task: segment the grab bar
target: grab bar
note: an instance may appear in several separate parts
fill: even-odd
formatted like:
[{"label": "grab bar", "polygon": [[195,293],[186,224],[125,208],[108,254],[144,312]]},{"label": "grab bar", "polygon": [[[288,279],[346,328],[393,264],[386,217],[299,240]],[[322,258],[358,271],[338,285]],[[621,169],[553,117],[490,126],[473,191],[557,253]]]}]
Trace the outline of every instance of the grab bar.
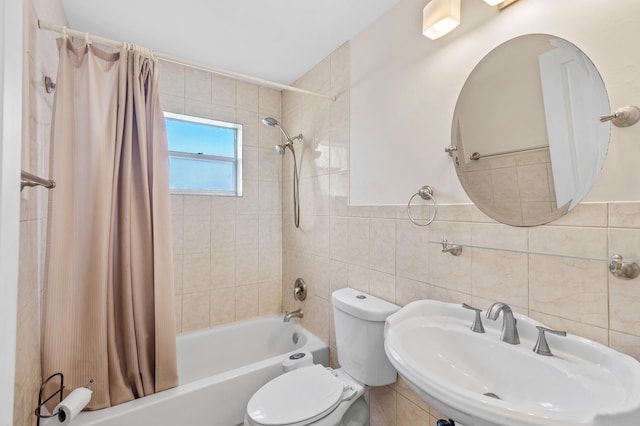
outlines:
[{"label": "grab bar", "polygon": [[55,188],[56,184],[54,180],[48,179],[44,179],[40,177],[30,173],[23,170],[21,172],[21,180],[20,184],[21,184],[20,190],[22,191],[25,187],[33,187],[39,185],[49,189]]}]

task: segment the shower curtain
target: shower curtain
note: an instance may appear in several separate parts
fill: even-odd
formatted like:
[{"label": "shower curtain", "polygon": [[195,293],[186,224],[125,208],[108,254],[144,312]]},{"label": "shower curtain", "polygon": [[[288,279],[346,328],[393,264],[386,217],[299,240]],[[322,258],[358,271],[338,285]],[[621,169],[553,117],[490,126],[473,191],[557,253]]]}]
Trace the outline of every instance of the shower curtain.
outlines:
[{"label": "shower curtain", "polygon": [[45,378],[55,372],[63,372],[65,380],[66,393],[93,380],[93,395],[88,409],[104,408],[157,392],[177,385],[174,290],[173,284],[167,140],[158,90],[158,69],[150,52],[128,45],[117,50],[84,43],[75,43],[67,36],[59,40],[60,55],[53,115],[50,170],[58,185],[50,194],[42,326],[42,373]]}]

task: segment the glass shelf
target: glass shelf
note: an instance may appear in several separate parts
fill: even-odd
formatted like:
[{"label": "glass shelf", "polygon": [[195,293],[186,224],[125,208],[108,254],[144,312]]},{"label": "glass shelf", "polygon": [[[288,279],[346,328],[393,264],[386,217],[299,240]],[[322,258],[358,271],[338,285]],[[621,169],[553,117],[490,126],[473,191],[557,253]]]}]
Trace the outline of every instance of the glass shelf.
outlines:
[{"label": "glass shelf", "polygon": [[[437,244],[441,246],[447,243],[449,247],[456,246],[486,250],[491,250],[512,253],[532,254],[542,256],[546,256],[561,257],[567,259],[584,260],[611,263],[611,258],[606,259],[582,256],[576,256],[568,254],[532,251],[526,250],[507,249],[498,247],[492,247],[466,243],[462,243],[455,241],[435,241],[429,240],[429,244]],[[620,262],[623,264],[633,264],[639,261],[635,259],[625,259]]]}]

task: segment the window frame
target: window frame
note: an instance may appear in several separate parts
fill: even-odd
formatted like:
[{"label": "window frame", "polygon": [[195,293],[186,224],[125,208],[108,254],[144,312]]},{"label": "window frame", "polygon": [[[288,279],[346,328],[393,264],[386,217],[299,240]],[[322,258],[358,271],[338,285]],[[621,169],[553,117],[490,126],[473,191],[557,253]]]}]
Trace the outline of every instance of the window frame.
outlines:
[{"label": "window frame", "polygon": [[[243,128],[242,124],[223,121],[164,111],[164,116],[165,120],[170,119],[191,123],[200,124],[231,129],[235,129],[234,152],[234,157],[219,156],[204,154],[197,154],[180,151],[173,151],[168,149],[168,159],[172,158],[217,162],[226,162],[232,165],[234,172],[233,183],[234,189],[230,190],[210,190],[198,189],[170,188],[170,194],[232,196],[241,197],[243,192],[242,177],[242,152]],[[171,173],[170,164],[169,171]]]}]

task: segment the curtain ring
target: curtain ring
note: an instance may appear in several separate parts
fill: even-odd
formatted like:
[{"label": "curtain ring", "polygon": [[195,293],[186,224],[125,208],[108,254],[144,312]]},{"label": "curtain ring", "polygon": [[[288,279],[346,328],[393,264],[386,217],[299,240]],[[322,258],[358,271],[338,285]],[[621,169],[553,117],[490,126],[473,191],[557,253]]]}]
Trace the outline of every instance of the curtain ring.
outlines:
[{"label": "curtain ring", "polygon": [[68,27],[64,26],[62,28],[62,35],[64,39],[67,39],[68,37],[67,28]]},{"label": "curtain ring", "polygon": [[[407,204],[407,214],[412,223],[418,226],[427,226],[432,223],[435,219],[437,214],[437,203],[433,195],[434,193],[433,187],[426,185],[420,188],[416,193],[412,195]],[[416,196],[420,196],[424,200],[431,200],[433,204],[434,208],[433,215],[422,223],[418,222],[415,218],[413,218],[410,212],[411,203]]]},{"label": "curtain ring", "polygon": [[85,43],[87,46],[91,44],[92,44],[92,43],[89,37],[89,32],[86,32],[85,35]]}]

